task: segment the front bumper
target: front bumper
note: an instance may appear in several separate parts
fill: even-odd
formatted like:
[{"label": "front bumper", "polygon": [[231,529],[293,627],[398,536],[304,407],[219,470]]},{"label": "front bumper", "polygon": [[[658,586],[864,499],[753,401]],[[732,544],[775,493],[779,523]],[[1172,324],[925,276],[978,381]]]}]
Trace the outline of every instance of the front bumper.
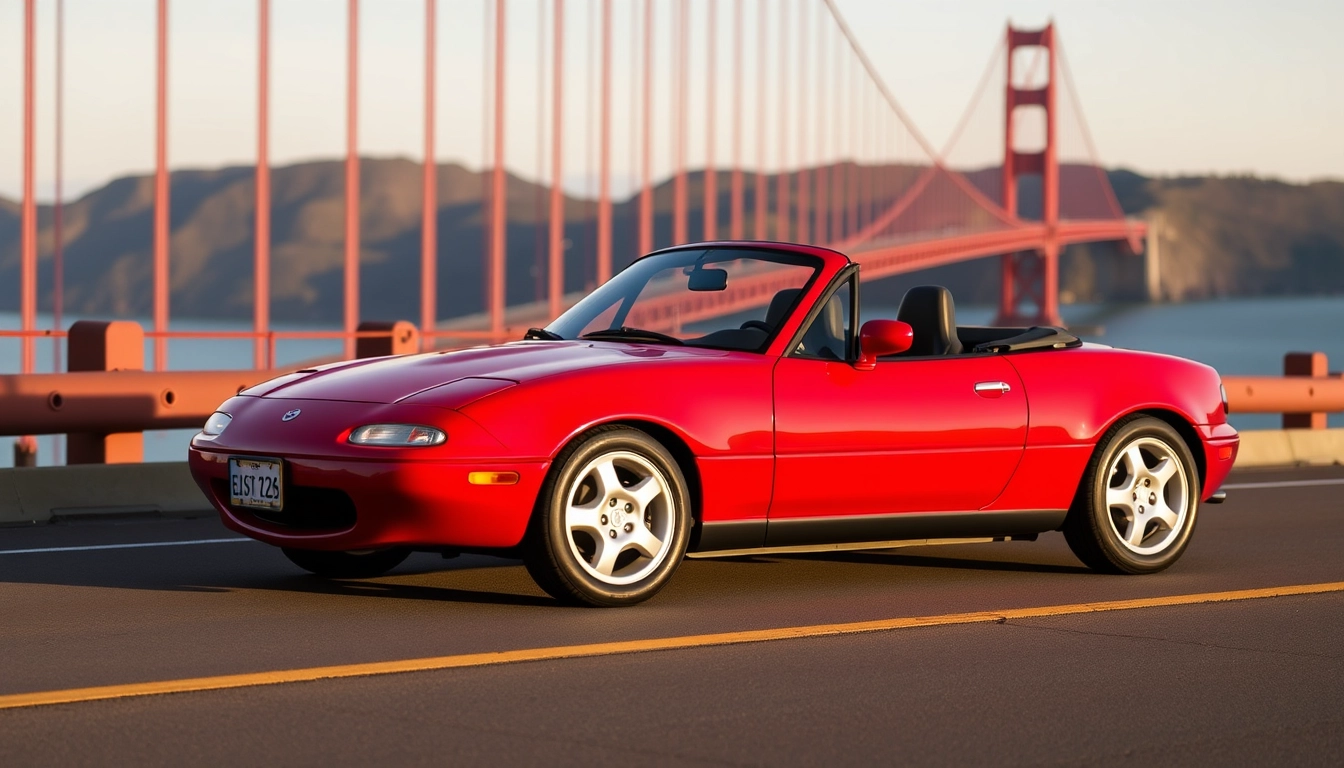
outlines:
[{"label": "front bumper", "polygon": [[1205,476],[1201,500],[1208,503],[1219,490],[1233,466],[1239,449],[1239,436],[1235,429],[1226,423],[1219,425],[1201,425],[1197,427],[1204,450]]},{"label": "front bumper", "polygon": [[[226,527],[272,545],[327,550],[352,550],[402,546],[432,548],[508,548],[522,542],[548,463],[466,462],[384,462],[306,458],[283,458],[286,509],[275,513],[231,506],[228,497],[228,457],[250,454],[208,452],[193,446],[189,451],[189,464],[194,479],[219,513]],[[520,480],[514,485],[472,485],[468,479],[469,472],[517,472]]]},{"label": "front bumper", "polygon": [[[233,420],[220,437],[195,436],[190,444],[188,460],[193,477],[229,528],[272,545],[311,549],[350,550],[401,546],[431,548],[509,548],[521,543],[550,459],[514,456],[478,424],[454,411],[430,406],[283,399],[240,396],[225,402],[219,410],[233,414]],[[283,468],[284,509],[275,512],[233,507],[228,501],[229,456],[282,459]],[[385,448],[354,446],[346,441],[352,427],[370,423],[429,424],[450,435],[445,445],[419,448]],[[468,481],[469,472],[517,472],[518,483],[510,485],[476,485]],[[283,416],[292,409],[302,414],[286,422]]]}]

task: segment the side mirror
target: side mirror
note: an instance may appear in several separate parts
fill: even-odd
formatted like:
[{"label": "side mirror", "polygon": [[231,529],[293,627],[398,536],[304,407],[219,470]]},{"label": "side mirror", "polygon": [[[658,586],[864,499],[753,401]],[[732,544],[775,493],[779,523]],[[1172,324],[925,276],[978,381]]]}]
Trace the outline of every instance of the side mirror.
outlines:
[{"label": "side mirror", "polygon": [[728,274],[726,270],[715,268],[703,268],[693,270],[689,276],[688,287],[689,291],[698,292],[721,291],[726,289]]},{"label": "side mirror", "polygon": [[913,343],[913,329],[908,323],[894,320],[878,319],[864,323],[860,331],[860,357],[855,367],[860,370],[874,370],[878,357],[897,354],[909,350]]}]

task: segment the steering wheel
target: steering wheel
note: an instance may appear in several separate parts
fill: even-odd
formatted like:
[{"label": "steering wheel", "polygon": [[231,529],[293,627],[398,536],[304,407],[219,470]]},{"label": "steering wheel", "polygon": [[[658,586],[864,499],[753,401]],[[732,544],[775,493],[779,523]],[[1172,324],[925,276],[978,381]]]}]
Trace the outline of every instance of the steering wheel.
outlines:
[{"label": "steering wheel", "polygon": [[740,329],[749,329],[753,328],[761,330],[768,334],[773,330],[766,322],[758,320],[750,320],[741,324]]}]

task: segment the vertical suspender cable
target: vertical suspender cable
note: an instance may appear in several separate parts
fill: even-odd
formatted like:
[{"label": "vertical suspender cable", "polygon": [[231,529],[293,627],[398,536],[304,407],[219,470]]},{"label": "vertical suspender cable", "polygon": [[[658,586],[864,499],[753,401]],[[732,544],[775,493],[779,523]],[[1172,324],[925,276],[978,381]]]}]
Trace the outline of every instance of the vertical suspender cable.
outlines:
[{"label": "vertical suspender cable", "polygon": [[641,184],[639,204],[639,253],[647,253],[653,249],[653,219],[651,177],[651,151],[653,68],[653,34],[654,12],[653,0],[644,0],[644,28],[643,109],[641,153]]},{"label": "vertical suspender cable", "polygon": [[547,266],[548,262],[547,251],[548,234],[542,225],[546,208],[546,195],[542,182],[545,177],[545,154],[546,122],[543,118],[546,102],[546,61],[547,4],[552,0],[537,0],[537,44],[535,49],[536,67],[535,92],[536,96],[535,121],[535,180],[533,198],[534,264],[533,269],[534,301],[541,301],[548,296]]},{"label": "vertical suspender cable", "polygon": [[732,163],[730,215],[730,238],[736,240],[743,239],[743,176],[741,150],[742,137],[743,57],[744,36],[743,27],[743,0],[734,0],[734,16],[732,41],[733,53],[733,90]]},{"label": "vertical suspender cable", "polygon": [[[35,0],[26,0],[24,10],[23,93],[22,203],[21,208],[21,269],[20,282],[21,330],[29,334],[35,330],[36,310],[36,292],[37,240],[35,189],[35,14]],[[35,369],[35,339],[30,335],[24,335],[21,340],[21,372],[32,373]]]},{"label": "vertical suspender cable", "polygon": [[597,247],[597,284],[604,284],[611,277],[612,245],[612,208],[610,184],[611,166],[611,88],[612,66],[612,9],[611,0],[602,0],[601,13],[601,56],[599,177],[599,187]]},{"label": "vertical suspender cable", "polygon": [[707,107],[706,122],[706,154],[704,174],[704,208],[703,212],[704,240],[711,241],[717,238],[718,195],[715,162],[715,106],[716,93],[715,84],[716,50],[717,46],[716,33],[716,19],[717,9],[715,0],[707,0],[708,23],[707,36],[706,103]]},{"label": "vertical suspender cable", "polygon": [[[55,122],[55,179],[55,195],[53,213],[53,328],[58,331],[63,330],[63,300],[64,278],[63,231],[63,155],[64,133],[63,129],[64,75],[64,0],[56,0]],[[53,338],[53,372],[61,372],[63,365],[62,353],[63,347],[59,339]]]},{"label": "vertical suspender cable", "polygon": [[271,354],[269,347],[270,261],[270,208],[269,127],[269,56],[270,0],[258,0],[258,43],[257,120],[257,152],[254,177],[255,196],[254,231],[254,277],[253,294],[254,368],[267,369]]},{"label": "vertical suspender cable", "polygon": [[818,27],[816,75],[816,102],[814,110],[816,117],[816,137],[817,155],[815,161],[815,218],[813,226],[813,235],[815,243],[822,244],[828,243],[826,227],[828,223],[829,203],[828,179],[829,169],[825,154],[827,148],[826,121],[826,95],[831,89],[827,88],[827,52],[825,46],[824,23],[824,7],[817,6],[821,11]]},{"label": "vertical suspender cable", "polygon": [[798,96],[797,123],[798,127],[797,146],[797,172],[796,238],[800,242],[811,242],[809,221],[811,210],[811,173],[808,167],[808,135],[809,113],[808,92],[811,79],[809,61],[807,4],[800,2],[798,12],[798,83],[796,91]]},{"label": "vertical suspender cable", "polygon": [[763,240],[767,238],[768,199],[768,190],[765,171],[766,153],[767,95],[767,55],[768,51],[767,26],[768,15],[767,8],[767,0],[758,0],[757,58],[755,76],[757,91],[757,107],[754,119],[756,138],[756,165],[754,213],[754,239]]},{"label": "vertical suspender cable", "polygon": [[422,172],[421,299],[422,349],[431,348],[434,342],[433,334],[437,320],[437,166],[435,157],[436,65],[436,0],[425,0],[424,79],[424,142]]},{"label": "vertical suspender cable", "polygon": [[687,85],[689,80],[688,63],[688,0],[676,0],[674,23],[674,74],[675,80],[674,101],[674,145],[675,167],[674,190],[674,245],[688,242],[687,209],[686,152],[688,125]]},{"label": "vertical suspender cable", "polygon": [[488,298],[491,336],[494,341],[500,341],[504,335],[506,228],[507,204],[504,160],[505,146],[505,80],[506,0],[495,0],[494,44],[493,163],[491,174],[490,241],[490,289]]},{"label": "vertical suspender cable", "polygon": [[778,163],[777,171],[776,218],[775,239],[786,242],[789,238],[789,179],[787,171],[788,125],[790,121],[788,106],[789,80],[787,76],[789,67],[788,50],[788,3],[782,3],[779,8],[779,66],[778,70],[780,98],[775,119],[779,126],[779,142],[777,147]]},{"label": "vertical suspender cable", "polygon": [[[168,330],[169,316],[169,182],[167,164],[167,76],[168,0],[158,0],[157,8],[156,147],[153,263],[154,285],[153,319],[154,331],[161,333]],[[154,340],[154,370],[165,370],[167,363],[166,338],[157,335]]]},{"label": "vertical suspender cable", "polygon": [[360,230],[360,173],[358,153],[358,31],[359,7],[358,0],[347,0],[347,73],[345,191],[344,296],[344,357],[353,358],[355,354],[360,292],[359,270]]},{"label": "vertical suspender cable", "polygon": [[562,182],[563,94],[563,82],[564,0],[554,0],[553,26],[552,109],[551,121],[552,127],[548,273],[548,314],[552,320],[561,313],[564,281],[564,234],[565,224]]}]

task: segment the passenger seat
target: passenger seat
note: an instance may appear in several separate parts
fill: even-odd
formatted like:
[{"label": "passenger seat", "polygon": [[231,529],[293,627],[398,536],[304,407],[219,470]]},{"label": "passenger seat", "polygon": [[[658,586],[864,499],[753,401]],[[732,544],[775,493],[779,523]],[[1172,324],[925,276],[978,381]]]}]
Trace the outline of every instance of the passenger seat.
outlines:
[{"label": "passenger seat", "polygon": [[963,349],[956,330],[955,309],[951,293],[944,286],[926,285],[910,288],[903,297],[896,319],[910,325],[913,330],[913,343],[909,350],[898,355],[906,357],[921,356],[953,355],[962,353]]}]

